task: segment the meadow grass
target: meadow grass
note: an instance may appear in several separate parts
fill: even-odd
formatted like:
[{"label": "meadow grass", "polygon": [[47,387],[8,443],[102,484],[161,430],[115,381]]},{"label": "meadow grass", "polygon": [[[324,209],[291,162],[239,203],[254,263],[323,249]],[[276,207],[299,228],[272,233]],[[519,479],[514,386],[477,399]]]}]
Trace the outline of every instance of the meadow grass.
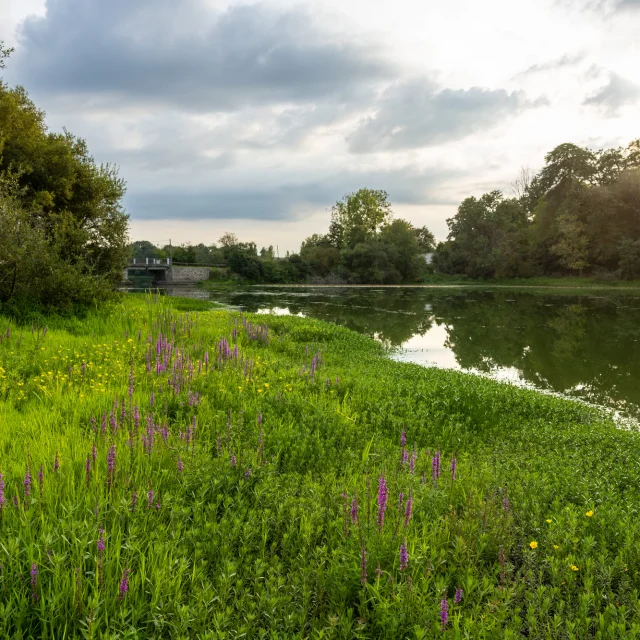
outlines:
[{"label": "meadow grass", "polygon": [[53,319],[37,326],[17,326],[0,317],[0,637],[27,638],[618,638],[640,637],[640,525],[638,519],[640,435],[618,429],[606,418],[586,406],[467,375],[390,361],[378,343],[341,327],[307,319],[209,311],[207,303],[133,295],[83,319]]}]

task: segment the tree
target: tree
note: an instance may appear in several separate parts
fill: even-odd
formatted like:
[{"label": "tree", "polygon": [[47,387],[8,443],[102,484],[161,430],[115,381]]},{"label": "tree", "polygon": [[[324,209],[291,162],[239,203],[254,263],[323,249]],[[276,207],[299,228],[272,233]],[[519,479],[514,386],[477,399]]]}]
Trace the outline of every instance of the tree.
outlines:
[{"label": "tree", "polygon": [[[26,224],[48,245],[47,260],[57,261],[78,278],[77,294],[68,298],[69,304],[81,304],[81,292],[87,293],[86,303],[92,303],[94,295],[102,299],[121,282],[123,269],[128,259],[128,217],[120,206],[126,187],[113,165],[97,165],[89,154],[85,142],[66,131],[60,134],[47,132],[43,111],[38,110],[22,87],[11,89],[0,81],[0,176],[14,185],[10,192],[5,189],[4,193],[27,218],[22,217],[21,228]],[[34,293],[33,300],[52,301],[53,294],[38,298]],[[50,266],[56,273],[58,267]]]},{"label": "tree", "polygon": [[597,156],[591,151],[570,143],[564,143],[555,148],[545,156],[545,166],[541,171],[538,177],[541,186],[545,193],[565,187],[573,182],[590,183],[597,174]]},{"label": "tree", "polygon": [[526,198],[530,191],[533,179],[534,179],[535,175],[534,171],[528,167],[521,167],[516,179],[511,184],[511,188],[514,194],[515,198],[521,201]]},{"label": "tree", "polygon": [[224,248],[228,248],[239,244],[238,237],[234,233],[226,232],[220,237],[219,241],[220,245]]},{"label": "tree", "polygon": [[419,249],[424,253],[429,253],[435,251],[435,238],[432,232],[425,226],[414,229],[415,238],[416,238]]},{"label": "tree", "polygon": [[[482,195],[479,199],[472,197],[463,200],[455,216],[447,221],[449,232],[447,242],[439,246],[435,264],[439,270],[452,273],[462,273],[474,278],[511,277],[528,274],[531,269],[529,265],[528,234],[530,226],[526,211],[521,202],[515,199],[506,199],[499,190]],[[522,265],[526,273],[520,272]]]},{"label": "tree", "polygon": [[387,192],[380,190],[375,190],[363,188],[354,193],[347,194],[332,207],[330,234],[334,244],[339,249],[343,246],[351,247],[372,237],[378,232],[383,225],[391,220],[392,214]]},{"label": "tree", "polygon": [[585,227],[575,214],[567,211],[560,214],[557,221],[558,233],[557,239],[550,249],[552,253],[558,256],[560,264],[567,269],[580,272],[588,266],[588,240],[585,231]]},{"label": "tree", "polygon": [[4,41],[0,40],[0,69],[6,68],[6,59],[14,52],[14,48],[6,48],[4,45]]}]

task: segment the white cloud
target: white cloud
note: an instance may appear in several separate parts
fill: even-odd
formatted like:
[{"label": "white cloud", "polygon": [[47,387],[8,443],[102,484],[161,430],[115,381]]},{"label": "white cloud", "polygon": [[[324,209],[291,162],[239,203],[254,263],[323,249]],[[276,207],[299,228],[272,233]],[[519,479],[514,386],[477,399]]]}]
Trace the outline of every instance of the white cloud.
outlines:
[{"label": "white cloud", "polygon": [[[57,131],[64,126],[86,139],[97,160],[118,163],[129,187],[127,201],[134,237],[160,241],[169,228],[179,240],[215,239],[226,229],[262,244],[281,244],[281,250],[296,249],[305,235],[327,229],[329,207],[347,191],[362,186],[388,189],[397,214],[432,227],[438,238],[446,237],[445,219],[455,213],[456,201],[485,189],[507,187],[521,165],[541,166],[545,152],[565,141],[592,145],[624,144],[639,135],[630,90],[640,85],[637,0],[600,0],[591,7],[566,0],[488,0],[480,4],[471,0],[380,0],[373,4],[368,0],[266,0],[250,7],[233,0],[184,0],[179,8],[170,0],[112,0],[21,0],[5,0],[0,6],[0,38],[17,47],[6,76],[8,82],[25,84],[37,105],[47,111],[49,125]],[[41,17],[23,22],[32,11]]]}]

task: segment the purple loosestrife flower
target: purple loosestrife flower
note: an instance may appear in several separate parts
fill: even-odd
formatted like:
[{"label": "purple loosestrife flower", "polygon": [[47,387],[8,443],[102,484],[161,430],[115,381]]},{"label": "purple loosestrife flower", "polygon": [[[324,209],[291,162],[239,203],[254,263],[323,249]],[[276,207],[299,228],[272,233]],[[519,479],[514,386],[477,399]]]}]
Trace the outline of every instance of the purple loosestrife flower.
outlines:
[{"label": "purple loosestrife flower", "polygon": [[95,442],[94,442],[92,446],[92,459],[94,466],[95,466],[97,459],[97,450]]},{"label": "purple loosestrife flower", "polygon": [[249,467],[245,473],[245,478],[247,478],[251,477],[252,473],[251,467],[250,469]]},{"label": "purple loosestrife flower", "polygon": [[402,492],[399,493],[399,497],[398,506],[399,512],[401,512],[403,511],[404,501],[404,493]]},{"label": "purple loosestrife flower", "polygon": [[437,451],[434,456],[432,460],[432,477],[434,481],[437,481],[440,476],[440,453],[441,452]]},{"label": "purple loosestrife flower", "polygon": [[401,460],[403,465],[405,465],[409,462],[408,461],[409,458],[407,449],[404,446],[402,449]]},{"label": "purple loosestrife flower", "polygon": [[405,528],[409,525],[412,515],[412,509],[413,499],[411,493],[406,503],[405,514],[404,526]]},{"label": "purple loosestrife flower", "polygon": [[107,487],[109,491],[113,483],[116,469],[116,446],[112,444],[108,452],[107,465]]},{"label": "purple loosestrife flower", "polygon": [[120,582],[119,589],[119,594],[118,599],[122,600],[126,595],[128,591],[129,587],[129,583],[128,578],[130,571],[129,569],[125,569]]},{"label": "purple loosestrife flower", "polygon": [[33,562],[30,573],[31,579],[31,586],[32,590],[31,597],[34,602],[38,602],[39,598],[37,590],[38,584],[38,573],[37,564]]},{"label": "purple loosestrife flower", "polygon": [[107,418],[106,413],[103,413],[101,424],[101,432],[103,435],[106,434],[107,426]]},{"label": "purple loosestrife flower", "polygon": [[2,473],[0,473],[0,511],[4,508],[5,502],[5,484],[4,477]]},{"label": "purple loosestrife flower", "polygon": [[179,455],[177,463],[178,472],[182,473],[183,469],[183,463],[180,457]]},{"label": "purple loosestrife flower", "polygon": [[150,394],[150,407],[154,407],[155,402],[155,398],[153,390]]},{"label": "purple loosestrife flower", "polygon": [[378,507],[377,522],[379,531],[383,531],[382,530],[384,523],[385,512],[387,507],[388,493],[388,488],[385,479],[382,474],[379,479],[378,496]]},{"label": "purple loosestrife flower", "polygon": [[131,504],[131,509],[135,511],[136,507],[137,507],[138,497],[137,491],[134,489],[132,493]]},{"label": "purple loosestrife flower", "polygon": [[406,431],[404,430],[402,430],[401,434],[400,443],[403,448],[406,446]]},{"label": "purple loosestrife flower", "polygon": [[91,457],[92,456],[88,455],[86,460],[85,467],[86,484],[87,488],[90,484],[91,478]]},{"label": "purple loosestrife flower", "polygon": [[148,491],[148,508],[152,508],[153,504],[154,494],[153,488]]},{"label": "purple loosestrife flower", "polygon": [[462,600],[463,596],[463,592],[461,588],[459,586],[456,590],[454,598],[454,604],[459,604]]},{"label": "purple loosestrife flower", "polygon": [[26,503],[30,497],[31,493],[31,488],[32,482],[30,470],[28,464],[27,467],[23,483],[24,489],[24,497]]},{"label": "purple loosestrife flower", "polygon": [[129,398],[132,398],[134,391],[134,372],[132,368],[129,375],[129,383],[128,392]]},{"label": "purple loosestrife flower", "polygon": [[450,466],[452,481],[455,481],[456,477],[457,465],[457,461],[455,457],[453,457],[451,463],[451,468]]},{"label": "purple loosestrife flower", "polygon": [[59,471],[60,465],[59,456],[58,452],[56,452],[54,460],[53,470],[57,473]]},{"label": "purple loosestrife flower", "polygon": [[366,549],[363,545],[361,553],[361,583],[364,585],[367,581],[367,556]]},{"label": "purple loosestrife flower", "polygon": [[400,570],[403,571],[408,568],[408,554],[406,545],[406,541],[401,544],[399,555],[400,566]]},{"label": "purple loosestrife flower", "polygon": [[442,598],[440,605],[440,611],[441,627],[443,631],[446,629],[448,622],[448,602],[446,598]]},{"label": "purple loosestrife flower", "polygon": [[97,548],[99,556],[101,557],[105,549],[105,544],[104,529],[100,528],[102,529],[99,529],[99,537],[97,541]]},{"label": "purple loosestrife flower", "polygon": [[231,462],[232,467],[235,467],[237,463],[236,457],[234,453],[233,455],[232,453]]},{"label": "purple loosestrife flower", "polygon": [[358,512],[357,497],[355,493],[354,495],[351,504],[350,515],[352,523],[356,525],[358,517]]}]

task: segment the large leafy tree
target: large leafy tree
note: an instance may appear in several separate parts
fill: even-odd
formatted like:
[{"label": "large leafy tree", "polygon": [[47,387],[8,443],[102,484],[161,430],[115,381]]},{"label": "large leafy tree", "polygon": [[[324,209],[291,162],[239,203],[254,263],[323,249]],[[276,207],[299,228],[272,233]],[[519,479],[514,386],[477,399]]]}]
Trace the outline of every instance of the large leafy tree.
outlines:
[{"label": "large leafy tree", "polygon": [[363,188],[354,193],[347,194],[332,207],[331,215],[330,236],[334,245],[339,249],[346,247],[353,248],[358,244],[374,237],[384,224],[390,222],[393,216],[386,191]]},{"label": "large leafy tree", "polygon": [[[72,269],[75,278],[93,280],[86,283],[78,281],[77,294],[69,297],[69,303],[82,304],[90,302],[84,295],[92,290],[101,299],[120,282],[129,253],[127,242],[128,218],[120,205],[126,187],[113,165],[98,165],[89,154],[86,143],[68,132],[52,133],[47,130],[43,112],[36,108],[22,87],[10,88],[0,81],[0,175],[4,177],[3,198],[21,213],[21,226],[29,225],[46,244],[49,259],[65,266],[69,274]],[[7,300],[8,293],[3,290],[0,300]],[[7,187],[10,182],[13,186],[10,194]],[[23,263],[28,260],[26,252]]]}]

